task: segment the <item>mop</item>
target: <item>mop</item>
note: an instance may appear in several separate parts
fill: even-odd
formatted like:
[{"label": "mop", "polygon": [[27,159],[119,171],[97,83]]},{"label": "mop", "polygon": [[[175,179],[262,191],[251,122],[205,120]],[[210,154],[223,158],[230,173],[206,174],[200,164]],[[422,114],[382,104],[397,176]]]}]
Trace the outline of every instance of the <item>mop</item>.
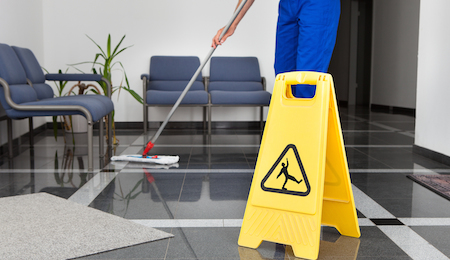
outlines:
[{"label": "mop", "polygon": [[[179,156],[161,155],[147,156],[148,152],[153,148],[154,144],[161,133],[176,110],[202,70],[211,57],[215,50],[216,49],[212,47],[206,57],[202,62],[197,70],[187,85],[174,105],[166,118],[150,141],[148,142],[144,151],[142,155],[123,155],[110,157],[112,161],[124,161],[145,163],[166,164],[173,164],[179,162]],[[232,17],[220,35],[219,40],[223,37],[238,15],[244,6],[247,0],[243,0],[234,12]]]}]

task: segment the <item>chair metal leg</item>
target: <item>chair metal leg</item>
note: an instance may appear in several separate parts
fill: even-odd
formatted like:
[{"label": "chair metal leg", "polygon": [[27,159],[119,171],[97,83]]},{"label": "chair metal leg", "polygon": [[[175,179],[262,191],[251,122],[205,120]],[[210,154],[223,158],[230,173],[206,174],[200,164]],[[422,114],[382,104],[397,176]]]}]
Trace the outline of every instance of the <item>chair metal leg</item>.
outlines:
[{"label": "chair metal leg", "polygon": [[211,123],[212,125],[211,119],[212,107],[210,106],[208,106],[208,135],[211,135]]},{"label": "chair metal leg", "polygon": [[93,124],[92,122],[88,122],[88,127],[87,131],[88,137],[87,143],[88,141],[88,170],[89,172],[93,172]]},{"label": "chair metal leg", "polygon": [[148,108],[145,104],[144,106],[144,112],[143,110],[144,114],[143,119],[144,124],[143,122],[144,126],[143,127],[144,133],[147,133],[148,123]]},{"label": "chair metal leg", "polygon": [[108,115],[108,134],[107,132],[108,138],[108,148],[111,148],[112,146],[113,133],[112,128],[112,124],[113,116],[112,118],[112,113],[111,111]]},{"label": "chair metal leg", "polygon": [[34,145],[34,133],[33,118],[31,117],[29,117],[29,137],[30,147]]},{"label": "chair metal leg", "polygon": [[264,128],[264,123],[263,118],[264,108],[262,105],[260,108],[260,129],[263,130]]},{"label": "chair metal leg", "polygon": [[203,130],[206,130],[207,127],[206,122],[206,118],[207,108],[205,107],[203,107]]},{"label": "chair metal leg", "polygon": [[13,157],[13,144],[12,127],[12,120],[11,118],[7,118],[7,123],[8,141],[8,155],[9,159],[12,159]]},{"label": "chair metal leg", "polygon": [[143,122],[143,126],[144,134],[146,134],[148,129],[148,114],[147,97],[147,78],[145,77],[142,78],[143,84]]},{"label": "chair metal leg", "polygon": [[104,156],[104,124],[103,119],[102,117],[99,121],[99,154],[100,158],[103,158]]},{"label": "chair metal leg", "polygon": [[105,161],[104,144],[104,121],[103,123],[104,118],[102,117],[99,121],[99,165],[100,169],[103,169],[105,165]]}]

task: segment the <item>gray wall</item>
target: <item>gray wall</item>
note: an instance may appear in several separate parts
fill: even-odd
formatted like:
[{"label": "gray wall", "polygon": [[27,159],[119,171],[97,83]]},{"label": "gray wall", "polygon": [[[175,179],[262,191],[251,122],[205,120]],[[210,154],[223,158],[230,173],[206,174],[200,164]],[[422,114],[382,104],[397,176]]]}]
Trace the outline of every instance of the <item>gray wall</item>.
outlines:
[{"label": "gray wall", "polygon": [[[42,0],[0,0],[0,42],[4,43],[33,49],[37,57],[42,60],[44,58],[43,51],[44,51],[42,8]],[[13,130],[14,128],[13,138],[15,138],[27,132],[28,132],[28,120],[13,120]],[[6,121],[0,121],[0,145],[7,143],[7,126]],[[47,122],[45,118],[36,118],[34,121],[34,126],[37,127]],[[0,117],[4,112],[3,108],[0,105]]]},{"label": "gray wall", "polygon": [[417,98],[415,144],[419,146],[445,155],[450,157],[450,90],[448,77],[450,69],[450,16],[448,12],[450,9],[450,1],[446,0],[421,1],[420,12],[420,33],[418,57]]}]

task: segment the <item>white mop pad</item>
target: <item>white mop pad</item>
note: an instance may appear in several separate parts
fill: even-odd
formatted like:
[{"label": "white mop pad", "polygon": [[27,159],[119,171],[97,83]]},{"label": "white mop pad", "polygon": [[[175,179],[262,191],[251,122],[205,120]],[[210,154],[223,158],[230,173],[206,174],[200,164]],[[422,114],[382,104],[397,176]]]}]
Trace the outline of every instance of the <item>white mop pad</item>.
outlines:
[{"label": "white mop pad", "polygon": [[119,161],[115,160],[117,161],[111,161],[111,164],[118,167],[119,168],[124,168],[126,167],[130,169],[163,169],[178,168],[179,166],[179,164],[178,163],[170,164],[162,164],[146,163],[142,163],[134,162],[130,164],[129,162],[123,161]]},{"label": "white mop pad", "polygon": [[179,160],[179,156],[172,156],[162,155],[148,156],[147,158],[143,158],[142,155],[121,155],[119,156],[115,156],[111,157],[112,162],[113,161],[124,161],[135,162],[146,163],[163,164],[167,165],[168,164],[173,164],[178,162]]}]

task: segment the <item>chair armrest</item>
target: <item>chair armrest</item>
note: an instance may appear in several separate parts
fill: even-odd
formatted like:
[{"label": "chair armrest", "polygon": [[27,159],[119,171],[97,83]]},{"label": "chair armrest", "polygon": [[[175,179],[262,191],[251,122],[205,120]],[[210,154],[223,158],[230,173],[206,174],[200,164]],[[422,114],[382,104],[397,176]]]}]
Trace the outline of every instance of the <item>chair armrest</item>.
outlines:
[{"label": "chair armrest", "polygon": [[147,81],[149,78],[149,74],[141,74],[141,79],[142,81],[145,77]]},{"label": "chair armrest", "polygon": [[266,91],[266,78],[265,77],[261,77],[261,82],[263,86],[263,90]]},{"label": "chair armrest", "polygon": [[56,74],[46,74],[45,76],[46,80],[53,81],[97,81],[95,82],[101,81],[105,82],[107,85],[107,91],[106,96],[110,98],[111,98],[111,83],[105,78],[102,75],[98,74],[81,74],[83,73],[75,74],[65,74],[57,73],[59,74],[54,73]]},{"label": "chair armrest", "polygon": [[61,74],[57,73],[59,74],[45,74],[46,80],[55,81],[99,81],[102,79],[102,75],[96,74]]}]

